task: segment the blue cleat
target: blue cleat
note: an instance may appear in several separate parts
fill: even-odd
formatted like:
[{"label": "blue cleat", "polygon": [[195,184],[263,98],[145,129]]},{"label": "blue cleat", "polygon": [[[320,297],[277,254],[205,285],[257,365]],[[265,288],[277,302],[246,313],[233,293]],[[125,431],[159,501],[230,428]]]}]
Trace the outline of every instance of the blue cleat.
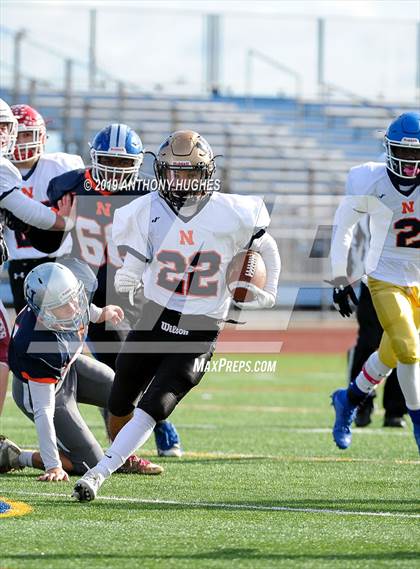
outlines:
[{"label": "blue cleat", "polygon": [[413,422],[413,429],[414,437],[418,447],[419,452],[420,454],[420,410],[412,410],[408,409],[408,412]]},{"label": "blue cleat", "polygon": [[183,453],[181,446],[180,439],[175,427],[170,421],[159,421],[155,427],[154,432],[158,456],[171,457],[181,457]]},{"label": "blue cleat", "polygon": [[347,395],[347,389],[337,389],[332,395],[332,404],[335,410],[336,417],[333,429],[333,438],[338,448],[343,449],[347,449],[350,445],[352,441],[351,425],[356,415],[357,407],[350,404]]},{"label": "blue cleat", "polygon": [[414,430],[413,428],[414,434],[414,435],[418,448],[420,454],[420,424],[413,424]]}]

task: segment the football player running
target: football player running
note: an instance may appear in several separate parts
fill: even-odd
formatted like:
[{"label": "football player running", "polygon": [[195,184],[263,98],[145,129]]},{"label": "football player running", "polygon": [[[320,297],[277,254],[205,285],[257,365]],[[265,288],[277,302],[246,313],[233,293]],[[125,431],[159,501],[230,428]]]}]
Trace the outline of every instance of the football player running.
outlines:
[{"label": "football player running", "polygon": [[[11,109],[18,123],[17,139],[11,160],[22,176],[21,190],[24,194],[41,203],[48,203],[47,188],[51,179],[65,172],[83,167],[83,162],[80,156],[60,152],[54,153],[45,153],[47,134],[45,122],[40,113],[28,105],[12,105]],[[29,227],[18,220],[11,214],[6,214],[6,224],[5,237],[9,252],[9,263],[8,270],[16,314],[26,305],[23,293],[23,283],[26,276],[32,268],[42,263],[69,253],[72,246],[71,237],[67,238],[61,247],[48,255],[32,247],[28,234]]]},{"label": "football player running", "polygon": [[[122,258],[111,237],[112,218],[116,209],[129,203],[137,197],[145,193],[141,186],[138,176],[144,153],[142,141],[136,132],[124,124],[111,124],[100,130],[93,139],[90,150],[92,166],[67,172],[51,180],[47,192],[51,205],[55,205],[64,197],[71,197],[75,199],[73,213],[75,220],[75,227],[72,232],[73,244],[71,256],[87,264],[97,276],[98,286],[92,301],[99,306],[119,303],[122,299],[115,294],[114,283],[116,270],[122,266]],[[97,359],[115,370],[116,357],[121,347],[124,333],[106,323],[90,327],[88,335],[89,345]],[[178,433],[172,423],[162,421],[156,426],[155,433],[157,449],[160,456],[181,456],[182,452]],[[52,236],[48,233],[31,229],[29,235],[36,248],[46,252],[57,249],[64,237],[63,233]],[[132,308],[127,299],[124,308],[132,327],[140,315],[138,306]],[[110,414],[109,421],[110,436],[114,439],[122,426],[120,419]]]},{"label": "football player running", "polygon": [[[109,320],[117,324],[125,317],[119,306],[110,305],[100,308],[88,302],[84,284],[69,268],[57,263],[47,262],[33,269],[25,279],[24,292],[28,305],[17,317],[10,344],[9,363],[14,375],[13,384],[13,397],[19,408],[36,426],[40,451],[22,451],[10,440],[0,436],[0,473],[27,466],[44,470],[44,474],[39,477],[40,481],[68,481],[68,473],[81,474],[87,470],[87,465],[96,463],[103,455],[102,449],[87,426],[78,409],[78,402],[101,407],[106,407],[114,375],[113,370],[104,364],[82,354],[88,322],[97,323]],[[132,455],[123,467],[122,472],[140,472],[146,474],[160,474],[163,468]],[[142,463],[142,469],[133,467]]]},{"label": "football player running", "polygon": [[30,225],[47,230],[61,231],[73,228],[73,222],[70,217],[71,209],[71,200],[66,197],[57,203],[58,209],[56,213],[44,205],[33,200],[19,191],[22,180],[18,169],[10,162],[16,141],[18,128],[17,121],[9,106],[4,100],[0,98],[0,207],[12,213],[19,219]]},{"label": "football player running", "polygon": [[280,260],[275,240],[265,232],[271,219],[261,198],[214,192],[217,180],[211,180],[216,167],[212,150],[204,138],[194,131],[176,131],[161,144],[155,162],[155,170],[159,185],[158,191],[141,197],[115,212],[112,236],[115,243],[128,249],[123,267],[117,271],[115,281],[116,290],[122,293],[134,291],[143,284],[146,301],[138,328],[130,332],[117,359],[117,370],[109,404],[110,411],[126,423],[101,461],[76,483],[73,496],[80,501],[93,500],[103,481],[119,468],[130,454],[148,440],[157,422],[168,417],[183,398],[203,378],[205,365],[212,357],[221,325],[227,314],[231,301],[225,278],[228,264],[239,251],[250,248],[260,252],[266,264],[267,280],[264,290],[249,285],[255,297],[248,306],[265,308],[274,306],[280,269]]},{"label": "football player running", "polygon": [[362,215],[368,213],[370,220],[371,241],[366,263],[369,288],[377,316],[384,331],[379,348],[366,361],[361,372],[347,389],[339,389],[332,394],[332,401],[336,415],[333,433],[334,442],[341,449],[349,448],[352,439],[351,426],[355,416],[357,407],[396,367],[399,381],[414,428],[414,436],[420,452],[420,386],[419,361],[420,293],[420,195],[420,113],[410,112],[401,115],[390,124],[385,135],[386,164],[370,162],[350,169],[346,188],[347,194],[334,216],[335,233],[332,244],[331,254],[334,289],[333,298],[343,316],[349,316],[352,311],[349,300],[358,303],[354,291],[347,278],[347,259],[354,227]]}]

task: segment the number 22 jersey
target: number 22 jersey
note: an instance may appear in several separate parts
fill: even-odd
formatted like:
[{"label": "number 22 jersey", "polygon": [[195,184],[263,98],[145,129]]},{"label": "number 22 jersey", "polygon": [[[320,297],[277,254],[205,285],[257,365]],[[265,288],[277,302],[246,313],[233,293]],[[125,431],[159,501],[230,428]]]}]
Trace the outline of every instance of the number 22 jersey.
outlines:
[{"label": "number 22 jersey", "polygon": [[265,229],[270,224],[270,217],[261,198],[214,192],[203,207],[191,217],[185,218],[177,214],[156,191],[135,200],[130,204],[115,211],[113,226],[113,240],[117,246],[125,248],[129,253],[146,262],[143,278],[145,297],[169,309],[187,314],[206,315],[215,318],[224,318],[229,308],[230,298],[225,279],[227,267],[237,253],[248,246],[253,236]]}]

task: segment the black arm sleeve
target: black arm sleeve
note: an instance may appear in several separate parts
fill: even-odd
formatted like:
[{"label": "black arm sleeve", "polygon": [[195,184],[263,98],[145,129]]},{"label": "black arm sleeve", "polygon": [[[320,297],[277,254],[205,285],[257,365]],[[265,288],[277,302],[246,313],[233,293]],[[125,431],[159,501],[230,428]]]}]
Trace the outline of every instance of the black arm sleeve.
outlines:
[{"label": "black arm sleeve", "polygon": [[56,231],[52,231],[42,230],[31,226],[27,234],[32,246],[38,250],[47,254],[50,254],[56,251],[60,246],[62,242],[65,237],[65,232]]}]

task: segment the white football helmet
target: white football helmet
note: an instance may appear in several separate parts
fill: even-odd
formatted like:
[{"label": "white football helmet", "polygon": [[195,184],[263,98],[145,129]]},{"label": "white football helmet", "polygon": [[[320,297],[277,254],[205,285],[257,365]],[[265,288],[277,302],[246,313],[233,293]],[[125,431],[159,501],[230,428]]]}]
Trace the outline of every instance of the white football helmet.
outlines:
[{"label": "white football helmet", "polygon": [[24,293],[26,301],[43,325],[50,330],[65,332],[76,332],[87,325],[89,321],[89,307],[84,285],[82,281],[78,280],[70,269],[59,263],[46,262],[36,267],[29,272],[24,282]]},{"label": "white football helmet", "polygon": [[2,99],[0,99],[0,155],[7,157],[11,156],[13,152],[17,137],[18,125],[17,121],[9,105]]}]

